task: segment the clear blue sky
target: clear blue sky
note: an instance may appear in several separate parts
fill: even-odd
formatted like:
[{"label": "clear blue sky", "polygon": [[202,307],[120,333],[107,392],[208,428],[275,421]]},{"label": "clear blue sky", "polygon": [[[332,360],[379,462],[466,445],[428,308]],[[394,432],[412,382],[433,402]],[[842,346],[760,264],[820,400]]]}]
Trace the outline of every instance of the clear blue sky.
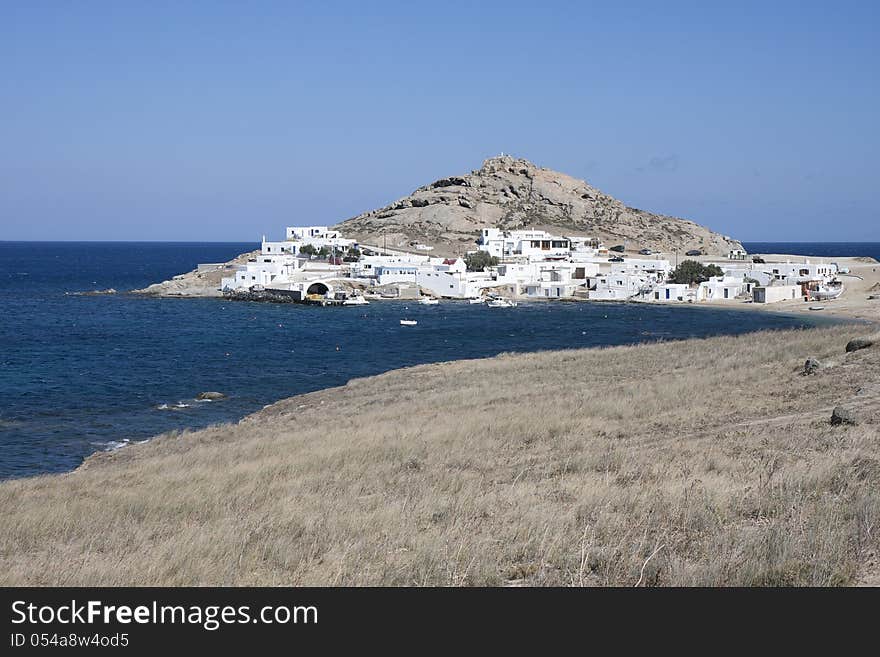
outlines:
[{"label": "clear blue sky", "polygon": [[0,239],[256,240],[263,233],[279,237],[284,225],[333,223],[396,199],[437,178],[478,168],[484,158],[505,151],[576,176],[634,206],[686,217],[745,240],[880,240],[878,44],[879,2],[730,2],[721,8],[710,2],[373,2],[81,2],[6,0],[0,8]]}]

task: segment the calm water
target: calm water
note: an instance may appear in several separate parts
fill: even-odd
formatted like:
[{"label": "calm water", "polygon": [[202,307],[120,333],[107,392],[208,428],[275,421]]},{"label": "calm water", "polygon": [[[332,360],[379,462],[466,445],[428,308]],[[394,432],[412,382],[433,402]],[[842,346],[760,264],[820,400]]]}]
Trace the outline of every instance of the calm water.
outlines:
[{"label": "calm water", "polygon": [[[0,478],[73,469],[90,453],[169,430],[233,420],[287,396],[345,383],[349,379],[412,364],[493,355],[501,352],[595,346],[799,326],[828,320],[696,307],[663,307],[621,304],[546,303],[522,304],[516,309],[492,309],[454,301],[431,307],[394,302],[375,302],[367,307],[329,308],[186,299],[156,299],[127,296],[67,296],[64,292],[109,288],[127,291],[193,268],[199,262],[222,261],[256,247],[252,244],[108,243],[0,243]],[[203,390],[218,390],[231,395],[226,401],[195,403],[194,396]],[[400,327],[399,318],[418,319],[418,327]]]},{"label": "calm water", "polygon": [[872,257],[880,261],[880,242],[830,242],[826,243],[810,242],[744,242],[743,245],[749,253],[775,253],[794,254],[815,257],[825,257],[829,258],[847,256],[865,256]]}]

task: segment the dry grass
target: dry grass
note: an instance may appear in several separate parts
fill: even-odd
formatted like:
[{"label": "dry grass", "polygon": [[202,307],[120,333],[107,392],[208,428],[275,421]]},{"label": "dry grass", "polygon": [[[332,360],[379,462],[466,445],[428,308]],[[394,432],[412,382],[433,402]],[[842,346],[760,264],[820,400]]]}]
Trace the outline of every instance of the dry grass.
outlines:
[{"label": "dry grass", "polygon": [[[343,585],[844,585],[872,580],[880,551],[880,347],[844,355],[845,341],[870,330],[853,326],[627,347],[520,355],[415,367],[353,382],[343,387],[285,400],[237,424],[173,435],[92,459],[76,473],[0,483],[0,580],[3,584],[104,585],[196,584]],[[830,408],[842,401],[860,409],[864,421],[857,427],[831,427]],[[798,374],[807,356],[818,357],[827,366],[812,377]]]}]

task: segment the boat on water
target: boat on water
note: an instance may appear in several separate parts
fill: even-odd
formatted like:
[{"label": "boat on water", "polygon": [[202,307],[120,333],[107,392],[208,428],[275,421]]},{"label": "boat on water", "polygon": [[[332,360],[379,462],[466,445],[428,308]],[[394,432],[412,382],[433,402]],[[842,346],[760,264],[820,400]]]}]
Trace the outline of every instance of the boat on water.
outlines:
[{"label": "boat on water", "polygon": [[491,308],[508,308],[517,306],[517,302],[509,299],[503,298],[498,298],[487,301],[486,305]]},{"label": "boat on water", "polygon": [[439,300],[435,298],[431,297],[423,297],[419,300],[419,304],[424,305],[439,305]]},{"label": "boat on water", "polygon": [[344,300],[342,305],[349,306],[355,306],[368,305],[369,301],[365,297],[361,295],[355,295]]},{"label": "boat on water", "polygon": [[401,319],[400,321],[400,325],[405,326],[416,326],[418,322],[416,321],[418,320]]},{"label": "boat on water", "polygon": [[481,297],[476,297],[478,298],[473,298],[469,299],[469,304],[480,304],[484,303],[485,300]]}]

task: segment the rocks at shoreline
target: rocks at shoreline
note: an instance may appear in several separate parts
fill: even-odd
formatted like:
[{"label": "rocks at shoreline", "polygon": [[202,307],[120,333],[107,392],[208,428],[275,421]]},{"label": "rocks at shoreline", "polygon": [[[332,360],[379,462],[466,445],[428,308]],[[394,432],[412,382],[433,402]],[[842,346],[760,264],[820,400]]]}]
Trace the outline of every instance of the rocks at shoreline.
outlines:
[{"label": "rocks at shoreline", "polygon": [[206,391],[204,392],[200,392],[196,397],[197,400],[202,401],[215,401],[225,399],[227,398],[227,395],[221,392],[213,391]]},{"label": "rocks at shoreline", "polygon": [[217,298],[222,296],[220,288],[222,278],[234,274],[236,266],[245,264],[249,259],[254,257],[260,252],[255,251],[241,254],[235,258],[225,263],[219,268],[206,271],[195,270],[175,276],[172,279],[150,285],[145,288],[131,290],[130,294],[159,297],[213,297]]},{"label": "rocks at shoreline", "polygon": [[113,288],[109,288],[102,290],[81,291],[69,292],[64,293],[69,296],[94,296],[113,295],[117,294],[117,290]]},{"label": "rocks at shoreline", "polygon": [[240,301],[283,303],[296,303],[292,292],[282,290],[264,289],[262,290],[244,290],[224,291],[223,298],[231,300]]}]

